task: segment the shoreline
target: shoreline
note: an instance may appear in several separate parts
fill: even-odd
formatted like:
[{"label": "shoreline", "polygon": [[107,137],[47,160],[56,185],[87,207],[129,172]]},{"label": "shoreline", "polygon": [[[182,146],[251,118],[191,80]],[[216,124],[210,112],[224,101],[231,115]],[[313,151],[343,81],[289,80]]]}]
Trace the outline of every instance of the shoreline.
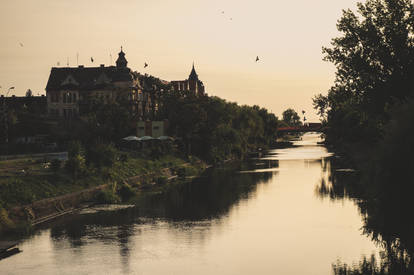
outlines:
[{"label": "shoreline", "polygon": [[[103,196],[109,193],[120,200],[112,203],[122,203],[126,197],[134,196],[139,197],[145,192],[151,192],[177,181],[185,181],[187,176],[195,177],[198,176],[211,166],[201,161],[197,161],[193,163],[188,162],[172,167],[164,167],[157,171],[152,171],[148,173],[134,175],[124,179],[120,179],[97,185],[77,191],[34,201],[32,203],[12,206],[9,209],[1,208],[0,219],[1,226],[0,231],[1,240],[9,237],[26,235],[32,231],[35,226],[42,225],[62,216],[69,215],[91,206],[98,204],[102,204],[102,197],[107,198]],[[122,195],[123,188],[131,193]]]}]

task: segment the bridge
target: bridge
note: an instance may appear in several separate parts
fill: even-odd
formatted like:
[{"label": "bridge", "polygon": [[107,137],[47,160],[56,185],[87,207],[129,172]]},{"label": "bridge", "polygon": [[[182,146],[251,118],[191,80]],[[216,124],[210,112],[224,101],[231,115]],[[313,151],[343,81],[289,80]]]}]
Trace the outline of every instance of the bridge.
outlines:
[{"label": "bridge", "polygon": [[308,132],[322,132],[322,124],[320,123],[307,123],[307,124],[299,126],[280,127],[277,129],[278,133],[289,133]]}]

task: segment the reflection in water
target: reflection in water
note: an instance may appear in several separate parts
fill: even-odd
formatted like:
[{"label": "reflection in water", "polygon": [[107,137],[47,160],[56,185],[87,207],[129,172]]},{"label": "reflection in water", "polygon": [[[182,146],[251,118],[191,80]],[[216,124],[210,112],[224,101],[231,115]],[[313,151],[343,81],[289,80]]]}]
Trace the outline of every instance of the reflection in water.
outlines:
[{"label": "reflection in water", "polygon": [[369,258],[363,257],[358,266],[351,267],[343,263],[339,262],[333,264],[334,274],[414,274],[414,222],[412,218],[412,201],[406,194],[412,194],[410,185],[406,188],[395,188],[391,191],[388,191],[379,184],[368,184],[367,179],[361,178],[361,174],[350,169],[341,169],[343,162],[339,159],[335,158],[327,164],[327,168],[325,173],[316,189],[316,193],[321,197],[328,197],[332,200],[342,200],[346,198],[353,199],[356,203],[363,218],[363,233],[369,237],[383,248],[379,260],[373,255]]},{"label": "reflection in water", "polygon": [[[170,185],[161,193],[149,193],[140,198],[133,207],[98,207],[64,219],[37,233],[22,243],[23,252],[0,263],[1,274],[74,274],[78,273],[97,274],[276,274],[331,274],[331,262],[339,258],[344,261],[350,261],[362,253],[370,253],[377,250],[374,244],[360,233],[361,219],[354,202],[346,198],[350,193],[343,188],[343,199],[339,203],[334,200],[340,196],[340,181],[332,173],[331,154],[322,146],[317,145],[318,136],[310,134],[303,137],[293,148],[273,150],[266,157],[237,164],[233,167],[211,169],[193,183]],[[329,192],[333,200],[320,200]],[[321,174],[325,183],[320,183]],[[315,197],[315,184],[318,190]]]}]

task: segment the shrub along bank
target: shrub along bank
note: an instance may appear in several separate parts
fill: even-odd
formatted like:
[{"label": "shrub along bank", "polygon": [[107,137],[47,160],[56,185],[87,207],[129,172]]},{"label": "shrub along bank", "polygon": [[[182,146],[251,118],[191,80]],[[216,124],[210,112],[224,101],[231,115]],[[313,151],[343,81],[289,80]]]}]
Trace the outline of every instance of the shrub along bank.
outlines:
[{"label": "shrub along bank", "polygon": [[[167,155],[151,158],[133,153],[120,152],[110,145],[99,145],[99,152],[89,153],[78,143],[73,143],[69,149],[69,160],[64,163],[57,161],[46,163],[29,159],[10,162],[3,161],[0,165],[9,169],[0,179],[0,232],[9,229],[15,229],[18,218],[13,216],[13,209],[21,213],[25,212],[26,220],[42,217],[43,213],[32,213],[28,210],[33,203],[44,199],[53,198],[68,194],[90,190],[97,186],[108,184],[103,190],[95,190],[94,201],[102,203],[115,203],[126,200],[135,195],[145,188],[152,186],[161,186],[167,184],[167,178],[177,175],[181,176],[198,174],[205,168],[205,164],[194,158],[187,160],[174,155]],[[50,207],[54,208],[62,201],[56,202],[50,201]],[[62,211],[66,206],[55,210]],[[49,215],[50,211],[42,211]],[[90,194],[85,199],[90,200]],[[24,205],[27,209],[22,210]]]}]

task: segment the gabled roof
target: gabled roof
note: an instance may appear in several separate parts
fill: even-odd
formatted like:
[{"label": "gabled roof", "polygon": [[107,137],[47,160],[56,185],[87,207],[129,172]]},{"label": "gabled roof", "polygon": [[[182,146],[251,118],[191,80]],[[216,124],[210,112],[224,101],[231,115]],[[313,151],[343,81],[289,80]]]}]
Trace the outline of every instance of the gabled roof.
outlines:
[{"label": "gabled roof", "polygon": [[132,81],[134,77],[129,68],[118,68],[114,66],[104,67],[105,66],[97,67],[84,67],[81,66],[77,67],[68,67],[58,68],[54,67],[52,68],[46,88],[47,91],[54,90],[59,90],[63,88],[69,88],[67,89],[75,88],[81,90],[91,90],[103,85],[110,85],[115,82],[122,81]]}]

